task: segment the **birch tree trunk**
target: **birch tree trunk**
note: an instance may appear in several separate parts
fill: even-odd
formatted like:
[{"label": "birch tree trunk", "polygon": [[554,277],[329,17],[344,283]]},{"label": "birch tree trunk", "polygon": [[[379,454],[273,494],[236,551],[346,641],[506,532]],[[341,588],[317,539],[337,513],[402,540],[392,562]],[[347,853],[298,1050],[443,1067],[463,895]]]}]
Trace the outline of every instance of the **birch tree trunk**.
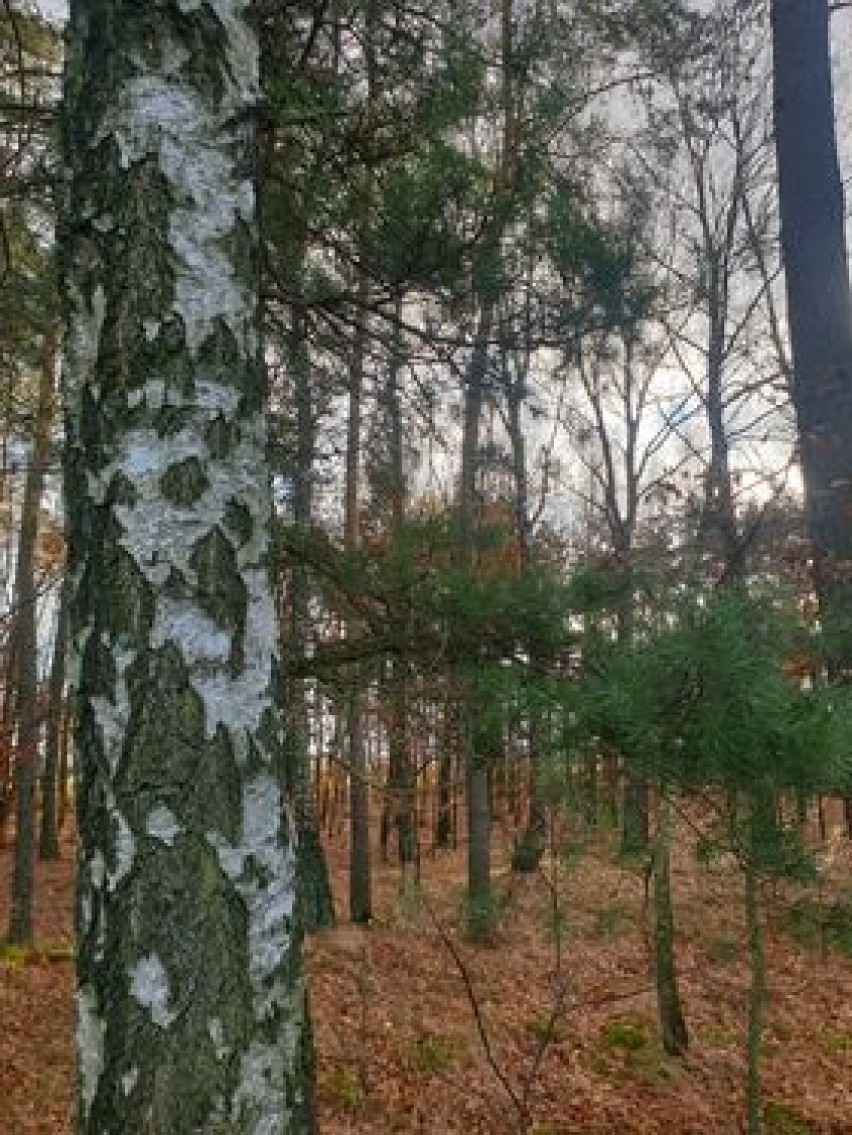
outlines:
[{"label": "birch tree trunk", "polygon": [[76,694],[76,749],[80,840],[76,920],[78,939],[78,1130],[81,1135],[280,1135],[312,1131],[309,1040],[295,903],[294,825],[281,788],[281,734],[273,686],[276,622],[268,569],[271,498],[266,462],[265,380],[259,331],[258,235],[254,185],[259,52],[245,0],[71,0],[65,82],[64,157],[70,176],[61,232],[63,291],[69,326],[65,359],[67,410],[66,483],[72,587],[70,679]]},{"label": "birch tree trunk", "polygon": [[60,858],[59,839],[60,758],[62,740],[68,612],[68,579],[64,578],[61,586],[48,689],[48,705],[45,735],[45,763],[41,781],[42,794],[41,821],[39,836],[39,856],[41,860],[56,860]]}]

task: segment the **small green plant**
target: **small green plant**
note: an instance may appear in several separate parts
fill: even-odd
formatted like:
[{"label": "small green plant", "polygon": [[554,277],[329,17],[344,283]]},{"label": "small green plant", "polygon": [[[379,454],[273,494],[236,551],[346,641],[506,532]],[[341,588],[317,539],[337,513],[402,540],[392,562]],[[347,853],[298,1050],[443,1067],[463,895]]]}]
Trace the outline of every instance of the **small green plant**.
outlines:
[{"label": "small green plant", "polygon": [[609,1050],[619,1050],[626,1053],[634,1054],[648,1048],[650,1042],[647,1023],[640,1018],[626,1017],[617,1017],[604,1022],[600,1029],[600,1038],[602,1046]]},{"label": "small green plant", "polygon": [[418,1069],[423,1072],[431,1074],[439,1074],[447,1071],[457,1062],[463,1053],[463,1049],[458,1040],[450,1036],[438,1034],[427,1034],[418,1038],[415,1047],[415,1062]]},{"label": "small green plant", "polygon": [[809,949],[830,949],[852,958],[852,898],[848,897],[833,903],[819,902],[808,896],[797,901],[787,911],[785,921],[788,930],[795,940]]},{"label": "small green plant", "polygon": [[564,942],[569,935],[571,922],[567,911],[558,906],[555,910],[550,902],[542,917],[543,927],[546,938],[550,941],[559,941]]},{"label": "small green plant", "polygon": [[699,1035],[704,1044],[711,1048],[721,1050],[733,1048],[739,1045],[741,1039],[740,1034],[736,1029],[720,1024],[712,1023],[701,1028]]},{"label": "small green plant", "polygon": [[604,940],[611,940],[621,935],[630,928],[632,921],[630,913],[626,908],[619,904],[612,904],[595,912],[592,929],[593,937]]},{"label": "small green plant", "polygon": [[542,854],[541,841],[527,836],[517,839],[514,845],[511,858],[511,868],[513,872],[521,874],[530,874],[536,871],[540,863]]},{"label": "small green plant", "polygon": [[333,1103],[344,1111],[352,1113],[359,1111],[364,1105],[366,1101],[366,1093],[360,1076],[357,1071],[347,1068],[340,1068],[333,1071],[329,1084],[329,1094]]},{"label": "small green plant", "polygon": [[424,905],[422,888],[417,880],[406,877],[402,882],[397,896],[396,909],[400,921],[404,923],[415,923],[420,921],[424,911]]},{"label": "small green plant", "polygon": [[511,896],[509,891],[498,891],[494,890],[487,901],[472,902],[466,893],[460,902],[459,920],[462,931],[469,941],[481,944],[491,944],[500,920],[507,910]]},{"label": "small green plant", "polygon": [[767,1135],[815,1135],[817,1128],[800,1112],[796,1108],[789,1104],[777,1101],[769,1101],[764,1110],[764,1118]]},{"label": "small green plant", "polygon": [[551,1016],[530,1019],[524,1023],[524,1030],[539,1043],[552,1043],[561,1041],[564,1037],[565,1033],[558,1020],[554,1020]]},{"label": "small green plant", "polygon": [[832,1054],[843,1055],[852,1055],[852,1030],[838,1030],[828,1029],[823,1032],[822,1037],[822,1043],[825,1049]]},{"label": "small green plant", "polygon": [[722,967],[731,965],[736,961],[740,953],[740,947],[735,940],[724,937],[715,937],[709,943],[707,949],[707,957],[712,964]]},{"label": "small green plant", "polygon": [[0,965],[5,966],[10,969],[21,969],[26,965],[31,953],[32,952],[25,947],[4,942],[0,942]]},{"label": "small green plant", "polygon": [[[603,1058],[600,1071],[610,1077],[618,1073],[618,1067],[633,1079],[650,1084],[655,1084],[671,1078],[672,1071],[656,1035],[649,1022],[640,1017],[620,1016],[606,1021],[600,1028],[599,1045]],[[613,1056],[618,1060],[615,1068],[612,1063]]]}]

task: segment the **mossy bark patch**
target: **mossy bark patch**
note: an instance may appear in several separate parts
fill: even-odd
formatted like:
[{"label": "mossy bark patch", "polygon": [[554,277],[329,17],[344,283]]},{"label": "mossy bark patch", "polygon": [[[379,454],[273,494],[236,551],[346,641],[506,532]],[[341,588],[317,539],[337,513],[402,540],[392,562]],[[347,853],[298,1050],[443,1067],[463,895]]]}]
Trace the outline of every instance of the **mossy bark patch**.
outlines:
[{"label": "mossy bark patch", "polygon": [[242,667],[248,593],[246,585],[238,568],[234,547],[218,526],[200,540],[194,547],[189,561],[197,576],[197,598],[200,606],[217,624],[231,633],[232,641],[230,661],[232,672],[238,672]]},{"label": "mossy bark patch", "polygon": [[190,457],[171,466],[161,478],[161,488],[164,496],[173,503],[182,507],[190,507],[202,498],[209,485],[209,480],[203,465],[197,457]]}]

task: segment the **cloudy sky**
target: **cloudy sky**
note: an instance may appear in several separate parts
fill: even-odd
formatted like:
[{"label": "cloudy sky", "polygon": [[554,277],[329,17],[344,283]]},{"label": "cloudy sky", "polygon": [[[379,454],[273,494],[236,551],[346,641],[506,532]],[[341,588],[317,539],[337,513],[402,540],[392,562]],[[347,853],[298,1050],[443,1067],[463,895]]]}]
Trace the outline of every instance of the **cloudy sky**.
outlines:
[{"label": "cloudy sky", "polygon": [[[846,188],[847,214],[850,218],[849,252],[852,257],[852,54],[849,50],[849,45],[852,41],[852,9],[843,9],[835,13],[832,20],[835,70],[835,100],[842,169]],[[68,0],[35,0],[37,6],[51,18],[63,19],[67,13]]]}]

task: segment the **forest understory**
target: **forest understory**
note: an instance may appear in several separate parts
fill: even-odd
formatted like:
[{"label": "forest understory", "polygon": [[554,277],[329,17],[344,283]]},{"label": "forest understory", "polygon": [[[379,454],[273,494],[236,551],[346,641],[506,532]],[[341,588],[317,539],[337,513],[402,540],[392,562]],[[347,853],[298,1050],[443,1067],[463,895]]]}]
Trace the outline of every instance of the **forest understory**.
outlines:
[{"label": "forest understory", "polygon": [[[471,946],[458,929],[465,882],[465,848],[423,855],[420,886],[411,879],[401,886],[397,864],[375,865],[375,921],[366,929],[346,924],[347,830],[325,839],[340,919],[337,928],[312,936],[307,949],[317,1060],[317,1092],[321,1135],[382,1135],[393,1132],[552,1135],[730,1135],[743,1130],[747,982],[741,878],[730,862],[697,863],[690,830],[682,821],[674,844],[673,869],[679,975],[690,1034],[689,1052],[682,1060],[666,1057],[659,1042],[642,871],[617,860],[614,833],[596,832],[575,858],[546,856],[537,876],[513,876],[509,870],[510,836],[505,830],[495,836],[500,922],[491,945]],[[852,910],[850,845],[829,835],[818,888],[783,883],[763,891],[767,954],[768,1009],[763,1037],[765,1126],[769,1135],[849,1135],[852,1131],[852,926],[836,914]],[[37,947],[29,955],[6,947],[0,959],[0,1128],[3,1135],[71,1135],[73,1124],[73,842],[66,835],[61,862],[38,866],[36,917]],[[0,850],[0,922],[6,918],[11,853]]]}]

